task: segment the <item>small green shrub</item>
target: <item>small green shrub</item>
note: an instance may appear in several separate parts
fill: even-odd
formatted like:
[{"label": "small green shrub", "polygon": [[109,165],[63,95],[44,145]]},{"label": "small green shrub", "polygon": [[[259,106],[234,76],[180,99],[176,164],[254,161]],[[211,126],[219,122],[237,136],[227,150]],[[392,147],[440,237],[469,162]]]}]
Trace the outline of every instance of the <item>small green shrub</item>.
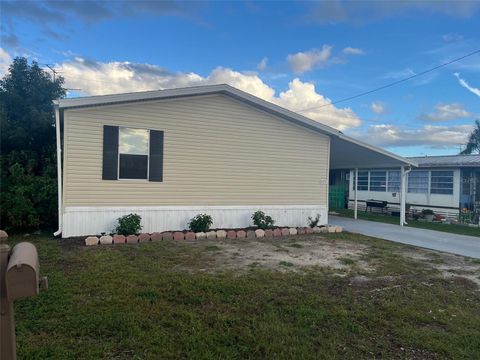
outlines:
[{"label": "small green shrub", "polygon": [[429,209],[423,209],[422,212],[423,215],[434,215],[434,214],[433,210]]},{"label": "small green shrub", "polygon": [[266,215],[265,214],[264,212],[259,210],[255,212],[252,216],[252,218],[254,225],[263,230],[268,229],[273,227],[275,222],[270,216]]},{"label": "small green shrub", "polygon": [[196,232],[204,232],[208,231],[210,227],[213,223],[213,220],[211,216],[207,214],[199,214],[190,220],[189,227],[191,231]]},{"label": "small green shrub", "polygon": [[314,227],[318,226],[318,224],[320,220],[320,214],[317,214],[315,218],[309,217],[308,218],[308,224],[310,228],[314,228]]},{"label": "small green shrub", "polygon": [[132,213],[121,217],[116,220],[118,220],[118,224],[114,231],[115,233],[127,236],[128,235],[135,234],[139,233],[142,228],[141,223],[141,217],[140,215]]}]

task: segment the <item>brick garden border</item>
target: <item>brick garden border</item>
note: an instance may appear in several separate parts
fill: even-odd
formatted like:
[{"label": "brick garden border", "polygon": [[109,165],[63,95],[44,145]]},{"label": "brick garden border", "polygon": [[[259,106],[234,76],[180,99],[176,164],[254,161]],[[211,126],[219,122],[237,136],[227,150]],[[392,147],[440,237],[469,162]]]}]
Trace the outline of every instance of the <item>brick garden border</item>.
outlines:
[{"label": "brick garden border", "polygon": [[164,240],[187,241],[206,239],[233,239],[237,238],[244,239],[271,237],[288,237],[292,236],[316,233],[339,233],[343,231],[342,227],[338,226],[329,225],[325,226],[312,228],[308,227],[279,227],[265,230],[257,229],[227,229],[211,230],[206,233],[202,232],[195,233],[190,231],[175,231],[155,232],[150,234],[146,233],[125,236],[116,234],[112,236],[108,235],[104,235],[100,237],[94,236],[88,236],[85,240],[85,246],[107,245],[118,244],[134,244],[148,242],[152,242]]}]

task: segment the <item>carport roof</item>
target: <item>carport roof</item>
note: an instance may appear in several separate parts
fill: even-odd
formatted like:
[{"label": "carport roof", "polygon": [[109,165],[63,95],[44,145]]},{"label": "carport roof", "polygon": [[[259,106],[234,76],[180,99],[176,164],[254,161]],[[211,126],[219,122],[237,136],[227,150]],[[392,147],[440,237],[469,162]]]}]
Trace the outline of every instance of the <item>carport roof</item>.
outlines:
[{"label": "carport roof", "polygon": [[454,155],[434,156],[408,157],[417,163],[419,167],[480,167],[480,154],[472,154],[470,155]]},{"label": "carport roof", "polygon": [[286,109],[228,85],[221,84],[213,85],[183,88],[119,94],[73,98],[55,100],[53,105],[62,110],[77,108],[108,105],[183,97],[217,94],[224,94],[243,102],[260,110],[267,112],[291,122],[331,137],[330,169],[341,169],[379,167],[395,167],[412,165],[416,166],[415,162],[379,148],[350,137],[333,128]]},{"label": "carport roof", "polygon": [[418,166],[415,162],[382,149],[342,134],[339,136],[332,136],[330,150],[330,169],[350,169],[357,168],[361,169],[378,168],[397,168],[401,166]]}]

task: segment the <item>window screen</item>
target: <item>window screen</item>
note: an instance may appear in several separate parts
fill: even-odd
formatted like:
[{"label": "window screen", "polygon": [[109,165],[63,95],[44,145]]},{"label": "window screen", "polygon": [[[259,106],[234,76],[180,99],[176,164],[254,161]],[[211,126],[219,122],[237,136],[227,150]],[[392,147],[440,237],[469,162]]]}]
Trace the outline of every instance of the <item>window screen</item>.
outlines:
[{"label": "window screen", "polygon": [[120,154],[119,163],[119,179],[147,179],[148,173],[148,155],[140,155]]},{"label": "window screen", "polygon": [[428,171],[413,171],[409,173],[408,182],[408,192],[411,193],[428,193],[428,189],[429,173]]},{"label": "window screen", "polygon": [[453,171],[431,171],[431,179],[430,194],[453,194]]},{"label": "window screen", "polygon": [[370,171],[370,191],[385,192],[386,190],[387,172],[385,171]]},{"label": "window screen", "polygon": [[[368,191],[368,181],[369,175],[368,171],[358,171],[358,185],[357,190],[362,191]],[[354,185],[355,183],[355,175],[354,177]]]}]

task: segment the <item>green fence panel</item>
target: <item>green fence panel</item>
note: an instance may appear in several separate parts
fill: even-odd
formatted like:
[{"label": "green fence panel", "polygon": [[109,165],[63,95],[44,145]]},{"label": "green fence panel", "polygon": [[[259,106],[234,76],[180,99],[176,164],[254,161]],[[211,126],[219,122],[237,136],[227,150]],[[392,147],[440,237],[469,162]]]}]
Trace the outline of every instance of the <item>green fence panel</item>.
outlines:
[{"label": "green fence panel", "polygon": [[340,209],[345,208],[346,194],[346,190],[344,186],[330,186],[329,189],[329,208],[332,209]]}]

